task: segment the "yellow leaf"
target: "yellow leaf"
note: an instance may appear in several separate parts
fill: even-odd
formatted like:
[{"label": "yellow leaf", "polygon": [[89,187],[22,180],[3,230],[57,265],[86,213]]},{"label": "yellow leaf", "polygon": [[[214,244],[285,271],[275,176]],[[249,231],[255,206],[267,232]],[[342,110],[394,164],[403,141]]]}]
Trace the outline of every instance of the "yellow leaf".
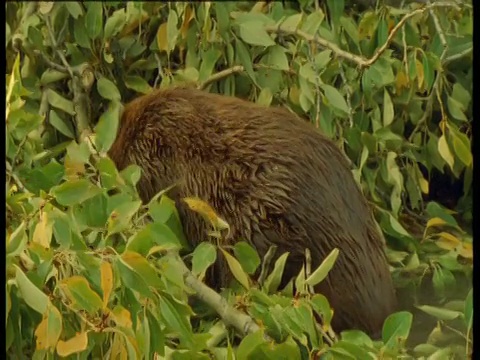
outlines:
[{"label": "yellow leaf", "polygon": [[142,13],[133,17],[130,17],[131,20],[129,22],[120,33],[119,38],[122,38],[129,34],[133,31],[139,28],[139,26],[143,24],[145,22],[150,18],[147,12],[143,11],[142,12]]},{"label": "yellow leaf", "polygon": [[415,62],[417,75],[418,88],[421,92],[424,88],[425,83],[424,80],[424,70],[423,65],[417,58],[416,60],[416,64]]},{"label": "yellow leaf", "polygon": [[438,150],[443,159],[447,162],[451,169],[453,169],[454,162],[454,158],[449,148],[445,135],[443,135],[439,138],[438,145]]},{"label": "yellow leaf", "polygon": [[108,262],[103,262],[101,265],[101,286],[103,293],[103,302],[104,308],[106,308],[112,291],[113,285],[113,272],[111,264]]},{"label": "yellow leaf", "polygon": [[429,185],[428,181],[424,178],[423,177],[419,177],[419,180],[418,178],[420,188],[423,193],[428,195],[429,191]]},{"label": "yellow leaf", "polygon": [[429,228],[433,226],[438,226],[445,225],[446,223],[444,220],[438,217],[433,217],[435,218],[431,218],[427,223],[426,228]]},{"label": "yellow leaf", "polygon": [[63,340],[58,341],[57,348],[57,353],[62,357],[66,357],[72,354],[81,352],[87,349],[88,343],[88,337],[86,332],[76,333],[75,336],[66,341],[61,341]]},{"label": "yellow leaf", "polygon": [[42,14],[48,14],[52,9],[54,5],[54,2],[52,1],[49,2],[45,1],[40,1],[38,4],[38,11]]},{"label": "yellow leaf", "polygon": [[298,87],[294,85],[290,88],[289,93],[289,98],[292,103],[298,105],[300,104],[300,91]]},{"label": "yellow leaf", "polygon": [[460,255],[465,258],[469,259],[473,259],[473,248],[471,243],[469,243],[463,242],[461,246],[460,246],[458,250]]},{"label": "yellow leaf", "polygon": [[220,248],[226,259],[230,269],[232,273],[237,280],[242,286],[248,290],[249,288],[249,281],[247,276],[241,265],[236,258],[235,258],[223,249]]},{"label": "yellow leaf", "polygon": [[165,52],[169,52],[168,40],[167,33],[167,22],[163,22],[159,27],[157,31],[157,45],[159,49],[165,51]]},{"label": "yellow leaf", "polygon": [[67,180],[74,180],[79,178],[79,175],[81,175],[85,173],[85,168],[84,164],[77,162],[73,161],[70,156],[66,155],[64,162],[65,169],[65,173]]},{"label": "yellow leaf", "polygon": [[188,197],[183,199],[183,200],[189,207],[193,211],[198,213],[216,229],[222,230],[223,229],[229,229],[229,225],[226,221],[219,217],[211,206],[197,197]]},{"label": "yellow leaf", "polygon": [[127,328],[132,328],[132,324],[131,315],[129,311],[123,307],[121,306],[117,306],[113,309],[112,314],[113,318],[116,324]]},{"label": "yellow leaf", "polygon": [[441,248],[447,250],[452,250],[456,249],[460,244],[461,246],[461,241],[457,238],[451,234],[444,232],[442,232],[436,235],[440,238],[436,241],[436,245]]},{"label": "yellow leaf", "polygon": [[408,88],[409,84],[409,79],[406,74],[402,71],[399,71],[396,77],[396,81],[395,84],[397,93],[400,94],[401,92],[404,88]]},{"label": "yellow leaf", "polygon": [[127,359],[127,351],[125,347],[124,340],[122,335],[116,332],[113,336],[112,346],[111,347],[110,358],[113,359]]},{"label": "yellow leaf", "polygon": [[53,227],[51,222],[49,222],[48,216],[48,212],[40,212],[40,222],[36,226],[33,235],[32,242],[39,244],[43,247],[47,249],[50,247],[51,239],[52,239]]},{"label": "yellow leaf", "polygon": [[62,331],[62,317],[60,313],[56,307],[51,304],[44,315],[42,320],[35,330],[36,342],[36,350],[47,350],[56,346]]},{"label": "yellow leaf", "polygon": [[189,24],[191,21],[195,16],[195,12],[191,5],[187,4],[183,15],[183,21],[180,30],[183,39],[186,39],[188,30],[189,28]]},{"label": "yellow leaf", "polygon": [[266,8],[267,2],[265,1],[259,1],[255,3],[255,4],[250,11],[250,13],[262,13],[265,8]]}]

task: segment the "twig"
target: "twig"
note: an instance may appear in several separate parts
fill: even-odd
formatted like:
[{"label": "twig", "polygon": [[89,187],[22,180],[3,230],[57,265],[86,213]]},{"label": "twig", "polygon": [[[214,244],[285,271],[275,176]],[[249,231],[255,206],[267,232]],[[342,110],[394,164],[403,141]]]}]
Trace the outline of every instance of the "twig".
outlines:
[{"label": "twig", "polygon": [[201,90],[205,89],[207,86],[214,82],[231,75],[234,74],[242,72],[245,70],[243,66],[239,65],[226,69],[221,71],[214,74],[207,79],[203,82],[198,85],[197,88]]},{"label": "twig", "polygon": [[265,31],[272,33],[281,33],[289,35],[295,35],[300,37],[310,42],[314,42],[323,47],[331,50],[339,57],[341,57],[355,63],[360,66],[364,66],[367,60],[361,56],[356,55],[341,49],[338,45],[318,36],[315,37],[303,31],[298,29],[287,28],[280,26],[269,26],[265,27]]},{"label": "twig", "polygon": [[473,52],[473,47],[471,47],[463,51],[445,58],[443,65],[446,65],[450,63],[451,62],[458,60],[463,57],[469,55]]},{"label": "twig", "polygon": [[33,50],[34,54],[36,55],[40,55],[42,58],[47,64],[51,68],[61,72],[68,73],[68,72],[67,68],[54,62],[47,57],[44,53],[38,50]]},{"label": "twig", "polygon": [[55,50],[70,76],[73,78],[73,73],[71,68],[63,53],[63,52],[58,49],[57,41],[56,41],[53,28],[51,23],[51,19],[50,15],[45,15],[45,20],[47,27],[51,40],[53,49]]},{"label": "twig", "polygon": [[22,182],[14,172],[12,167],[10,163],[7,160],[6,163],[6,167],[7,173],[15,182],[18,188],[21,192],[25,192],[26,190],[24,189],[26,189]]},{"label": "twig", "polygon": [[[309,248],[306,248],[305,251],[305,279],[309,278],[309,277],[311,273],[311,266],[312,262],[311,253]],[[314,293],[314,290],[312,285],[308,285],[308,292],[312,294]]]},{"label": "twig", "polygon": [[[239,73],[244,72],[245,70],[244,66],[240,65],[236,65],[229,68],[220,71],[212,75],[203,82],[197,85],[197,89],[203,90],[209,85],[214,82],[222,79],[228,76]],[[285,70],[281,70],[274,67],[262,64],[253,64],[253,69],[270,69],[282,71],[286,72],[293,75],[297,74],[291,69]]]},{"label": "twig", "polygon": [[[320,128],[320,114],[321,98],[320,83],[321,81],[319,71],[316,65],[314,58],[314,53],[313,55],[314,50],[313,48],[315,43],[312,43],[309,47],[308,45],[308,50],[309,50],[307,55],[314,71],[315,75],[315,80],[316,102],[316,107],[315,124],[317,128]],[[314,36],[317,37],[317,31]]]},{"label": "twig", "polygon": [[387,49],[395,36],[400,29],[405,24],[407,20],[419,14],[423,13],[428,9],[425,7],[423,8],[417,9],[403,16],[401,20],[397,24],[391,31],[387,39],[383,45],[379,48],[377,50],[374,55],[363,64],[360,65],[363,67],[368,67],[372,65]]},{"label": "twig", "polygon": [[322,336],[329,345],[329,346],[333,346],[333,345],[336,341],[336,336],[332,329],[330,328],[329,327],[327,331],[324,331],[321,325],[317,323],[315,323],[315,326],[317,330]]},{"label": "twig", "polygon": [[313,36],[305,32],[298,29],[288,28],[282,27],[281,24],[276,26],[266,26],[265,31],[272,33],[280,33],[298,36],[308,41],[316,43],[325,48],[332,50],[337,56],[357,64],[361,68],[365,68],[371,66],[387,49],[398,31],[402,28],[406,21],[416,15],[421,14],[434,8],[443,7],[453,7],[460,9],[459,5],[453,2],[437,2],[426,5],[403,16],[396,26],[393,28],[384,44],[379,48],[371,58],[367,59],[361,56],[353,54],[347,51],[343,50],[336,44],[318,36]]}]

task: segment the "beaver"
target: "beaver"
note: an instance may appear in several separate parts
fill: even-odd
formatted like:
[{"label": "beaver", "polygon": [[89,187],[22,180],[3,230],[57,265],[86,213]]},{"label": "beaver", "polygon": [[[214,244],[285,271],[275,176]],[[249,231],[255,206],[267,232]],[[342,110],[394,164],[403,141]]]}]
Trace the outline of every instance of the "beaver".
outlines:
[{"label": "beaver", "polygon": [[[350,166],[345,156],[335,144],[310,124],[281,107],[264,107],[238,98],[209,93],[187,87],[176,87],[152,92],[137,98],[125,105],[116,139],[108,154],[120,170],[131,164],[136,164],[144,170],[137,187],[141,198],[146,203],[158,192],[176,183],[174,195],[186,237],[194,245],[207,240],[208,226],[202,218],[186,208],[180,199],[196,196],[210,204],[230,225],[230,242],[245,238],[263,257],[271,245],[277,245],[278,254],[289,252],[282,285],[297,275],[304,263],[306,247],[310,249],[312,270],[336,247],[340,250],[336,263],[326,279],[314,289],[326,296],[335,312],[332,322],[333,330],[359,329],[372,336],[378,336],[384,320],[394,309],[396,302],[393,285],[384,250],[384,241],[367,203],[350,170]],[[230,271],[220,256],[214,270],[215,287],[226,287],[230,278]]]}]

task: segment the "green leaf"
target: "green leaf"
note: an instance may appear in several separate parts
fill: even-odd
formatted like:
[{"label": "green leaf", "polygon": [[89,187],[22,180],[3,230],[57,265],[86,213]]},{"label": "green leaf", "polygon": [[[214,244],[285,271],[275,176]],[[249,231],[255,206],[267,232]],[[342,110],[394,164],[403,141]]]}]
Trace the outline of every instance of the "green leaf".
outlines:
[{"label": "green leaf", "polygon": [[202,54],[202,60],[199,71],[199,78],[198,76],[199,81],[203,81],[207,79],[212,73],[215,67],[215,65],[222,54],[219,50],[215,48],[212,48]]},{"label": "green leaf", "polygon": [[73,162],[77,162],[83,164],[84,164],[88,163],[91,155],[90,149],[87,142],[82,142],[79,144],[73,141],[67,146],[67,154]]},{"label": "green leaf", "polygon": [[54,69],[47,69],[41,76],[40,83],[43,85],[47,85],[64,79],[68,77],[68,74]]},{"label": "green leaf", "polygon": [[446,223],[450,225],[450,226],[457,227],[458,225],[454,217],[448,213],[446,209],[437,203],[432,201],[430,201],[427,205],[426,207],[426,211],[430,218],[433,218],[438,217],[445,221]]},{"label": "green leaf", "polygon": [[116,101],[111,101],[108,108],[101,116],[95,128],[95,144],[99,152],[104,154],[110,149],[116,138],[117,132],[121,111],[121,104]]},{"label": "green leaf", "polygon": [[302,359],[300,348],[290,335],[286,340],[280,344],[276,343],[274,345],[265,343],[260,346],[263,354],[266,358],[271,360],[282,359],[288,360],[293,359]]},{"label": "green leaf", "polygon": [[468,122],[468,120],[464,112],[465,110],[462,104],[461,103],[450,96],[448,96],[447,99],[447,106],[449,111],[453,118],[454,118],[461,121]]},{"label": "green leaf", "polygon": [[171,250],[180,249],[181,245],[176,236],[168,226],[159,222],[155,222],[149,224],[143,229],[132,237],[129,240],[126,246],[126,250],[136,252],[146,257],[150,250],[155,246],[158,251],[162,250],[166,251]]},{"label": "green leaf", "polygon": [[20,291],[22,299],[24,300],[26,304],[41,315],[45,314],[47,310],[50,303],[48,296],[35,286],[17,265],[13,265],[16,270],[16,275],[15,280],[18,287]]},{"label": "green leaf", "polygon": [[383,123],[386,128],[388,126],[393,122],[394,118],[394,108],[393,103],[387,89],[385,87],[384,92],[383,113]]},{"label": "green leaf", "polygon": [[66,292],[67,295],[72,303],[72,306],[79,310],[84,310],[90,314],[94,314],[98,311],[103,308],[103,303],[101,298],[96,292],[92,290],[89,283],[85,277],[79,276],[73,276],[62,281],[62,287]]},{"label": "green leaf", "polygon": [[99,2],[88,2],[86,4],[87,8],[87,12],[85,18],[85,23],[86,31],[89,37],[93,40],[97,39],[100,35],[102,30],[103,20],[103,3]]},{"label": "green leaf", "polygon": [[438,146],[437,144],[438,151],[441,156],[450,167],[452,169],[453,169],[454,163],[454,158],[451,152],[446,139],[445,135],[441,135],[438,141]]},{"label": "green leaf", "polygon": [[257,104],[268,107],[271,103],[273,98],[273,95],[270,89],[271,88],[266,87],[262,89],[257,99]]},{"label": "green leaf", "polygon": [[121,257],[122,261],[132,270],[136,273],[144,280],[147,285],[158,289],[162,287],[160,279],[157,274],[156,270],[150,265],[146,258],[139,254],[135,252],[131,251],[125,251]]},{"label": "green leaf", "polygon": [[473,290],[471,289],[468,294],[465,301],[464,312],[464,318],[465,322],[468,327],[471,327],[473,323]]},{"label": "green leaf", "polygon": [[275,43],[265,29],[261,22],[251,21],[242,23],[239,27],[240,37],[247,43],[252,45],[263,46],[267,47],[275,45]]},{"label": "green leaf", "polygon": [[136,201],[127,201],[119,205],[114,209],[110,215],[108,222],[108,234],[111,235],[122,231],[129,227],[132,217],[136,214],[140,207],[142,202],[138,200]]},{"label": "green leaf", "polygon": [[397,219],[390,214],[388,214],[390,222],[390,224],[393,230],[398,234],[402,236],[409,237],[410,237],[410,235],[405,229],[398,221]]},{"label": "green leaf", "polygon": [[79,179],[66,182],[60,185],[53,187],[50,192],[56,199],[59,204],[65,206],[70,206],[74,205],[79,204],[92,197],[98,194],[103,191],[101,189],[95,186],[86,179]]},{"label": "green leaf", "polygon": [[411,313],[406,311],[402,311],[393,314],[388,317],[385,321],[383,326],[382,335],[382,339],[385,344],[385,347],[390,348],[395,348],[399,346],[399,340],[404,339],[402,340],[407,340],[411,328],[413,317]]},{"label": "green leaf", "polygon": [[447,321],[455,319],[463,315],[462,312],[450,310],[448,309],[432,306],[426,305],[422,305],[420,306],[416,306],[417,308],[430,315],[438,319],[439,320],[447,320]]},{"label": "green leaf", "polygon": [[108,197],[103,191],[95,196],[87,200],[83,203],[81,207],[76,207],[74,210],[74,216],[83,217],[87,226],[91,228],[98,228],[103,230],[107,222],[109,214],[107,212]]},{"label": "green leaf", "polygon": [[153,89],[143,77],[137,76],[135,75],[131,76],[126,75],[124,78],[125,85],[126,87],[135,91],[142,94],[146,94],[150,93]]},{"label": "green leaf", "polygon": [[251,359],[251,355],[265,342],[264,335],[263,331],[256,331],[258,332],[247,334],[249,335],[245,336],[239,345],[236,352],[236,360],[247,360]]},{"label": "green leaf", "polygon": [[97,89],[100,95],[105,99],[114,101],[121,101],[121,96],[119,91],[116,85],[110,80],[105,77],[101,76],[97,81]]},{"label": "green leaf", "polygon": [[348,16],[341,16],[340,21],[340,23],[345,31],[358,48],[359,45],[359,34],[355,20],[354,20]]},{"label": "green leaf", "polygon": [[6,252],[7,257],[13,257],[18,255],[24,250],[28,240],[26,233],[26,225],[23,220],[18,227],[12,232],[10,236],[7,237]]},{"label": "green leaf", "polygon": [[124,287],[132,291],[136,291],[143,296],[154,299],[154,297],[147,284],[143,278],[137,273],[126,263],[119,257],[116,262],[118,268],[118,272],[123,283]]},{"label": "green leaf", "polygon": [[225,258],[230,269],[235,278],[244,288],[248,290],[250,288],[249,279],[247,275],[240,264],[237,259],[236,259],[226,251],[221,248],[220,249],[225,257]]},{"label": "green leaf", "polygon": [[388,27],[386,19],[382,17],[379,22],[377,28],[377,46],[380,47],[385,44],[388,38]]},{"label": "green leaf", "polygon": [[[177,70],[176,75],[181,81],[185,81],[191,83],[195,83],[199,81],[199,77],[200,75],[198,70],[192,67],[188,67],[186,68]],[[214,65],[218,59],[217,57],[214,61],[213,65],[210,70],[205,71],[206,74],[208,71],[212,72],[214,67]],[[203,66],[206,68],[206,65]],[[205,59],[204,64],[206,61]]]},{"label": "green leaf", "polygon": [[120,172],[121,177],[129,184],[133,186],[136,186],[141,177],[141,169],[138,165],[132,164]]},{"label": "green leaf", "polygon": [[160,310],[162,317],[165,321],[165,324],[173,330],[178,333],[182,341],[186,346],[191,347],[193,343],[192,329],[190,322],[188,315],[187,317],[188,311],[186,305],[180,304],[173,299],[171,301],[169,297],[165,295],[160,297]]},{"label": "green leaf", "polygon": [[97,164],[97,169],[99,170],[102,187],[107,190],[109,190],[115,187],[117,183],[119,176],[118,172],[114,163],[110,158],[100,158]]},{"label": "green leaf", "polygon": [[280,27],[281,28],[283,29],[296,30],[302,20],[303,14],[301,13],[300,13],[288,16],[285,20],[281,22]]},{"label": "green leaf", "polygon": [[315,55],[314,60],[317,71],[320,71],[326,68],[331,59],[331,57],[332,51],[327,49],[327,50],[322,51]]},{"label": "green leaf", "polygon": [[286,53],[286,49],[279,45],[274,45],[269,48],[267,54],[264,58],[266,64],[272,68],[286,71],[289,70],[289,64],[288,59]]},{"label": "green leaf", "polygon": [[315,35],[320,27],[325,17],[325,16],[321,8],[320,8],[315,11],[309,14],[303,22],[302,27],[301,25],[301,30],[311,35]]},{"label": "green leaf", "polygon": [[325,84],[321,84],[321,88],[322,88],[327,99],[330,105],[336,109],[340,110],[345,113],[347,114],[349,113],[349,109],[347,104],[344,98],[337,89],[332,86]]},{"label": "green leaf", "polygon": [[84,48],[89,49],[91,48],[91,41],[87,33],[85,26],[85,20],[83,17],[74,21],[73,35],[74,35],[75,42],[80,46]]},{"label": "green leaf", "polygon": [[470,166],[473,162],[473,157],[470,144],[468,137],[461,133],[450,132],[449,135],[453,145],[454,151],[455,149],[455,154],[460,161],[466,166]]},{"label": "green leaf", "polygon": [[427,91],[430,91],[432,87],[435,80],[435,70],[430,61],[428,57],[424,54],[422,58],[422,62],[424,75],[424,79]]},{"label": "green leaf", "polygon": [[83,9],[79,2],[68,1],[63,4],[67,9],[74,19],[76,19],[81,15],[83,15]]},{"label": "green leaf", "polygon": [[74,131],[70,122],[68,122],[62,118],[57,114],[55,110],[50,110],[49,117],[49,123],[61,133],[71,139],[74,139],[75,137]]},{"label": "green leaf", "polygon": [[208,267],[215,263],[217,255],[216,247],[212,244],[207,242],[201,242],[195,249],[192,255],[192,273],[196,276],[202,277]]},{"label": "green leaf", "polygon": [[453,85],[452,94],[451,93],[452,98],[459,102],[462,106],[462,110],[466,110],[471,100],[471,92],[468,91],[458,82]]},{"label": "green leaf", "polygon": [[249,274],[254,274],[261,262],[261,260],[256,250],[250,245],[246,241],[241,241],[236,243],[233,249],[235,256],[239,261],[245,271]]},{"label": "green leaf", "polygon": [[170,9],[168,13],[167,28],[167,34],[168,48],[171,50],[175,49],[177,38],[179,33],[177,27],[178,21],[178,17],[176,11],[171,8]]},{"label": "green leaf", "polygon": [[276,292],[281,281],[287,258],[288,258],[289,254],[290,253],[286,252],[279,257],[276,261],[273,270],[266,279],[264,284],[264,288],[267,289],[267,292],[270,293]]},{"label": "green leaf", "polygon": [[340,25],[339,22],[340,16],[344,14],[344,9],[345,5],[344,0],[327,0],[327,4],[329,11],[329,12],[331,19],[331,23],[333,27],[337,27]]},{"label": "green leaf", "polygon": [[53,90],[51,89],[47,89],[47,99],[50,105],[63,111],[73,116],[75,113],[72,101],[66,99]]},{"label": "green leaf", "polygon": [[72,244],[72,240],[71,227],[68,216],[64,212],[60,211],[54,211],[52,218],[54,220],[53,229],[53,233],[56,241],[61,247],[69,249]]},{"label": "green leaf", "polygon": [[307,278],[305,282],[307,285],[314,286],[316,285],[325,279],[330,271],[334,265],[337,258],[339,254],[339,248],[334,248],[313,273]]},{"label": "green leaf", "polygon": [[256,84],[256,79],[251,57],[249,52],[246,47],[242,42],[237,39],[236,42],[236,53],[240,62],[240,64],[244,67],[246,72],[249,76],[252,81]]},{"label": "green leaf", "polygon": [[126,19],[125,9],[121,8],[123,9],[116,10],[107,20],[105,24],[104,33],[104,39],[109,39],[115,36],[122,31],[124,27],[127,23]]}]

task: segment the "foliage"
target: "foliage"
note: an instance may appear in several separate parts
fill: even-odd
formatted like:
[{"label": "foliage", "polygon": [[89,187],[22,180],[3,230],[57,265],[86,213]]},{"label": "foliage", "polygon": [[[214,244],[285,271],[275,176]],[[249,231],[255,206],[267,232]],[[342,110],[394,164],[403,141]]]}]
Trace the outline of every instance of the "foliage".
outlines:
[{"label": "foliage", "polygon": [[[6,348],[9,358],[176,358],[319,358],[409,358],[464,357],[471,351],[472,295],[471,187],[473,162],[471,150],[472,98],[472,5],[467,3],[437,2],[427,5],[409,4],[401,8],[382,5],[362,10],[340,0],[317,2],[303,0],[296,3],[205,2],[201,3],[127,2],[7,2],[6,7],[6,105],[7,219]],[[134,165],[120,172],[105,154],[114,140],[122,103],[154,89],[187,82],[207,91],[247,98],[261,104],[287,106],[335,140],[352,161],[354,174],[372,205],[387,240],[393,275],[400,292],[409,299],[410,308],[391,315],[385,322],[381,341],[373,341],[360,331],[347,331],[336,337],[329,326],[332,314],[327,298],[309,293],[308,286],[322,280],[335,261],[335,251],[311,274],[300,273],[296,281],[299,294],[276,288],[288,254],[283,255],[257,283],[250,278],[257,268],[265,268],[269,258],[260,259],[254,249],[242,241],[232,248],[204,242],[185,258],[180,250],[188,248],[173,201],[162,194],[143,206],[134,187],[142,174]],[[223,322],[196,303],[192,310],[189,299],[197,279],[201,280],[218,255],[226,257],[237,282],[224,292]],[[199,199],[187,199],[192,210],[202,212],[215,229],[210,235],[219,236],[229,226]],[[251,331],[228,332],[222,322],[235,327],[242,313],[256,320]],[[447,199],[431,191],[444,181],[460,185],[459,193],[447,190]],[[427,319],[424,330],[416,319]]]}]

